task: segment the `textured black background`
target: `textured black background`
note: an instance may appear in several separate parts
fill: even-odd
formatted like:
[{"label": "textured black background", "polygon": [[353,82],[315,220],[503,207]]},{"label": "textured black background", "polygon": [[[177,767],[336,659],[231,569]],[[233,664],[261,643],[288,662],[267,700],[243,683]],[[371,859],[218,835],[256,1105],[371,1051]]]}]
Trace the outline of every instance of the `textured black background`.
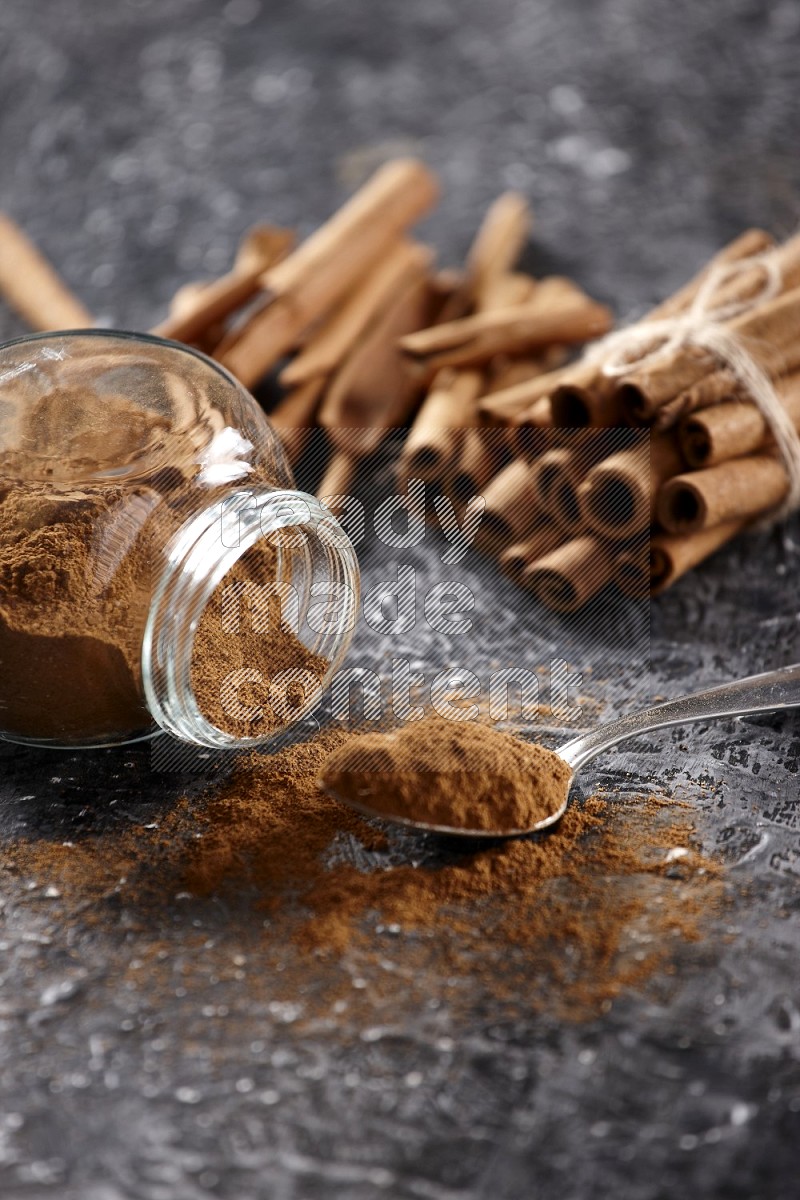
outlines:
[{"label": "textured black background", "polygon": [[[297,1036],[242,922],[223,910],[189,915],[178,901],[154,930],[125,915],[104,933],[65,927],[44,879],[10,889],[2,937],[0,1191],[6,1197],[187,1198],[419,1197],[428,1200],[528,1197],[796,1196],[800,1105],[797,898],[800,817],[796,806],[800,727],[792,717],[674,731],[605,760],[592,779],[628,791],[643,777],[696,796],[705,842],[725,850],[733,878],[752,884],[728,922],[734,937],[715,949],[687,950],[662,998],[625,997],[604,1019],[576,1028],[538,1018],[502,1021],[489,1005],[460,1018],[431,1003],[420,1013],[377,1009],[367,1031],[347,1024]],[[797,224],[800,189],[798,74],[800,7],[792,0],[656,0],[538,0],[228,0],[5,1],[0,8],[0,201],[47,251],[90,307],[109,323],[143,329],[157,319],[178,283],[225,269],[242,228],[265,216],[310,230],[381,159],[397,151],[423,154],[442,174],[447,199],[426,228],[447,261],[458,260],[485,206],[504,185],[524,189],[535,207],[537,261],[568,271],[626,316],[680,284],[717,245],[751,223],[787,235]],[[653,607],[651,691],[669,695],[797,658],[797,524],[728,549]],[[68,838],[157,815],[179,790],[177,781],[155,783],[146,749],[73,755],[6,749],[0,755],[3,829]],[[483,618],[512,657],[525,601],[507,588],[485,596]],[[151,994],[136,955],[158,940],[176,966],[170,1002]],[[195,937],[192,964],[181,961],[187,922]],[[0,313],[0,336],[23,332],[13,317]],[[424,663],[440,649],[422,638],[413,650]],[[219,976],[219,945],[230,950],[231,971]],[[369,663],[369,641],[359,639],[353,655]]]}]

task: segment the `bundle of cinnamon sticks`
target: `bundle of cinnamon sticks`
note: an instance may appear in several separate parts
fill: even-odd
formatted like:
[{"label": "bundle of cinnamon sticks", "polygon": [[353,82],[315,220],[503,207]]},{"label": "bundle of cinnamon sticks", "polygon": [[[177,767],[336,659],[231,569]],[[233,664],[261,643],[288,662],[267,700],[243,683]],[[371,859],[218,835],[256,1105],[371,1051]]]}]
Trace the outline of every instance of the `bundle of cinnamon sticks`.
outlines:
[{"label": "bundle of cinnamon sticks", "polygon": [[[790,480],[765,419],[731,368],[708,351],[678,338],[676,346],[637,365],[635,353],[629,370],[604,372],[603,343],[587,358],[553,373],[483,398],[479,404],[485,421],[501,425],[514,448],[515,461],[528,461],[539,514],[526,529],[531,538],[501,552],[500,563],[555,609],[576,609],[612,579],[626,596],[657,595],[746,527],[776,511],[789,492]],[[800,235],[777,247],[769,234],[753,228],[723,248],[695,278],[642,319],[636,334],[646,333],[648,324],[686,315],[713,271],[720,280],[710,317],[735,336],[740,347],[771,381],[784,411],[797,430],[800,423]],[[550,527],[553,544],[542,553],[542,529]],[[627,430],[629,445],[611,444]]]},{"label": "bundle of cinnamon sticks", "polygon": [[[400,476],[436,484],[456,506],[483,497],[478,543],[508,574],[556,611],[574,611],[613,581],[627,596],[659,593],[751,522],[779,505],[789,486],[760,410],[745,396],[735,374],[707,352],[686,344],[619,375],[605,372],[604,342],[591,355],[572,362],[576,348],[609,332],[611,313],[564,276],[535,279],[516,266],[530,233],[531,214],[522,196],[506,192],[489,208],[460,271],[436,269],[432,250],[409,233],[438,200],[438,181],[425,165],[411,158],[386,164],[329,220],[298,246],[292,231],[264,225],[248,231],[226,276],[181,287],[154,333],[199,347],[226,366],[247,388],[276,375],[282,392],[269,414],[293,463],[300,458],[312,427],[324,429],[330,455],[317,491],[325,498],[346,495],[360,462],[378,449],[391,428],[408,427],[399,463]],[[751,229],[723,249],[694,279],[641,320],[642,327],[687,313],[714,269],[741,263],[723,282],[714,305],[775,385],[789,419],[800,429],[800,236],[777,248],[767,233]],[[0,215],[0,291],[35,329],[88,327],[93,318],[16,225]],[[771,251],[780,286],[767,290],[757,256]]]}]

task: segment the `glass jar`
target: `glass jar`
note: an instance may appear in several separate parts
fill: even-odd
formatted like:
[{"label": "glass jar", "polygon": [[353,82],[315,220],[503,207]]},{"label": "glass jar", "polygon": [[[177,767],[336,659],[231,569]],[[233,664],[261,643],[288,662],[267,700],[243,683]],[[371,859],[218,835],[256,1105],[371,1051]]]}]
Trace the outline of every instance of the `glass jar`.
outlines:
[{"label": "glass jar", "polygon": [[220,749],[259,745],[312,709],[349,645],[358,601],[359,575],[354,548],[334,518],[315,498],[296,490],[279,441],[255,400],[217,363],[190,348],[144,335],[97,331],[35,335],[0,347],[0,736],[11,741],[56,745],[109,746],[153,735],[159,728],[187,742]]}]

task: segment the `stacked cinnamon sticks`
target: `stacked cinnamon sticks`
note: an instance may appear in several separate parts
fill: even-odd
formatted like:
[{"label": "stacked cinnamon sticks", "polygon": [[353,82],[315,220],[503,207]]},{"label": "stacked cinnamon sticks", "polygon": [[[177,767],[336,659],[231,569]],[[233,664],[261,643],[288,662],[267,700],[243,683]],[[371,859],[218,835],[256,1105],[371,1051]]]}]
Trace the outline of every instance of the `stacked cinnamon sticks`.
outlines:
[{"label": "stacked cinnamon sticks", "polygon": [[[197,346],[224,364],[248,389],[275,372],[283,394],[269,414],[293,462],[298,459],[314,425],[324,430],[331,457],[317,490],[327,496],[347,493],[358,463],[377,449],[389,431],[412,421],[428,392],[418,439],[455,421],[452,410],[455,400],[458,423],[477,420],[477,398],[486,386],[532,377],[566,356],[565,348],[609,329],[610,314],[567,279],[535,280],[510,269],[528,238],[530,215],[522,197],[507,193],[489,212],[463,272],[435,271],[433,250],[410,237],[409,229],[435,205],[440,191],[436,177],[422,162],[409,159],[386,163],[341,209],[299,246],[291,231],[260,225],[245,236],[230,272],[216,281],[184,285],[172,300],[169,314],[152,332]],[[35,329],[90,326],[92,318],[16,226],[5,218],[0,227],[0,290]]]},{"label": "stacked cinnamon sticks", "polygon": [[[590,359],[484,398],[480,406],[486,420],[501,425],[520,459],[529,461],[531,486],[541,513],[531,531],[530,545],[520,544],[501,554],[500,562],[555,609],[575,609],[612,579],[627,596],[658,594],[747,526],[776,510],[789,493],[790,480],[764,419],[729,367],[700,347],[679,340],[675,348],[638,366],[606,374],[602,343]],[[800,422],[800,235],[779,246],[762,230],[749,230],[722,249],[692,281],[642,319],[642,324],[684,316],[713,271],[721,281],[712,298],[712,319],[738,338],[738,344],[772,381],[782,407],[797,430]],[[555,546],[541,555],[541,540],[549,519]],[[622,448],[611,444],[628,429],[631,442]],[[568,429],[580,441],[565,444]]]},{"label": "stacked cinnamon sticks", "polygon": [[[332,218],[298,246],[291,231],[260,225],[245,235],[230,271],[220,279],[181,287],[155,333],[197,346],[226,366],[248,388],[275,374],[282,393],[269,414],[293,462],[300,457],[312,426],[324,429],[330,455],[317,491],[326,497],[346,495],[359,462],[377,450],[391,428],[408,427],[399,465],[400,476],[434,483],[458,508],[480,496],[479,545],[502,569],[554,610],[575,611],[613,580],[625,594],[640,596],[660,591],[784,497],[789,484],[762,417],[729,370],[707,353],[684,344],[652,364],[617,375],[606,374],[603,342],[590,359],[568,362],[576,347],[609,332],[611,314],[566,277],[535,279],[516,267],[530,232],[531,215],[522,197],[508,192],[491,205],[460,271],[436,270],[432,251],[408,232],[438,201],[436,177],[417,160],[397,160],[380,169]],[[687,314],[713,268],[740,263],[713,302],[775,384],[790,420],[800,428],[800,237],[778,248],[762,231],[752,229],[724,248],[698,276],[644,318],[641,325]],[[87,327],[91,316],[16,226],[0,217],[0,290],[34,328]],[[763,269],[752,257],[772,250],[779,286],[765,291]]]}]

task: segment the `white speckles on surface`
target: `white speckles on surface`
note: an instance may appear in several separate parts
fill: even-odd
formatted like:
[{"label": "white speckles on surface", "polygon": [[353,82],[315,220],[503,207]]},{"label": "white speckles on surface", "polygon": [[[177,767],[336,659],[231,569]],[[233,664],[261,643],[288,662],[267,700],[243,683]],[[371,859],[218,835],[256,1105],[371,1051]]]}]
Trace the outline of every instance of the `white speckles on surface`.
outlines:
[{"label": "white speckles on surface", "polygon": [[70,1001],[79,995],[83,985],[81,979],[67,978],[50,984],[40,993],[39,1003],[42,1008],[49,1008],[60,1003]]}]

